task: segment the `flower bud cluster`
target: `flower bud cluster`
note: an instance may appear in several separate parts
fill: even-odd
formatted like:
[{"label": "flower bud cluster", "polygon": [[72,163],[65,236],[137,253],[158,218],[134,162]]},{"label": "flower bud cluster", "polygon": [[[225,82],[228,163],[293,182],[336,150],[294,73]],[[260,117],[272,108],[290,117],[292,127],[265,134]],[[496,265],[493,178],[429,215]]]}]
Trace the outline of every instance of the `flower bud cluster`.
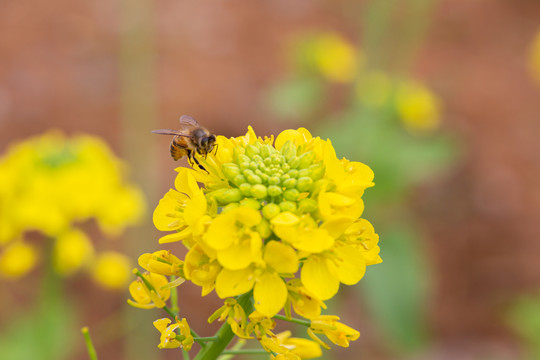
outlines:
[{"label": "flower bud cluster", "polygon": [[325,172],[325,167],[323,161],[316,161],[315,151],[308,151],[301,153],[297,153],[297,148],[290,139],[279,151],[269,144],[259,143],[249,144],[236,152],[232,162],[223,164],[222,171],[232,188],[220,189],[206,195],[215,198],[219,205],[225,207],[225,211],[241,206],[245,206],[262,211],[263,218],[270,219],[284,211],[308,213],[317,211],[317,203],[309,197],[310,192],[317,187]]}]

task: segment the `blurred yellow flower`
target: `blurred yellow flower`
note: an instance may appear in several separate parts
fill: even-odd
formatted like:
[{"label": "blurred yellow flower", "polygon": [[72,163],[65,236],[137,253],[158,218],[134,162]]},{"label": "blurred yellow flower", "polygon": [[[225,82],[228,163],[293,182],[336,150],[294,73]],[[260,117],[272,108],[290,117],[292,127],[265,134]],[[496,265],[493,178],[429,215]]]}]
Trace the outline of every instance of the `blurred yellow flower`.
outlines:
[{"label": "blurred yellow flower", "polygon": [[417,82],[406,82],[398,87],[396,95],[396,109],[399,117],[406,129],[414,133],[422,133],[432,131],[438,128],[440,121],[440,101],[436,95],[428,88],[422,84]]},{"label": "blurred yellow flower", "polygon": [[131,261],[125,254],[109,251],[100,253],[95,260],[92,266],[92,276],[95,281],[106,288],[113,289],[124,289],[130,278],[131,274]]},{"label": "blurred yellow flower", "polygon": [[529,67],[533,77],[537,82],[540,86],[540,28],[536,34],[530,48],[529,63]]},{"label": "blurred yellow flower", "polygon": [[71,275],[86,265],[88,265],[93,257],[94,253],[93,245],[87,235],[78,229],[72,228],[62,233],[55,239],[53,250],[53,265],[55,269],[60,275],[67,276]]},{"label": "blurred yellow flower", "polygon": [[298,48],[301,50],[300,56],[306,58],[309,64],[316,72],[329,81],[340,83],[349,83],[354,81],[359,70],[363,65],[364,60],[361,52],[339,34],[330,32],[311,37],[303,41]]},{"label": "blurred yellow flower", "polygon": [[0,253],[0,277],[11,279],[16,279],[24,275],[34,267],[38,259],[38,255],[34,247],[21,241],[15,241],[3,249]]}]

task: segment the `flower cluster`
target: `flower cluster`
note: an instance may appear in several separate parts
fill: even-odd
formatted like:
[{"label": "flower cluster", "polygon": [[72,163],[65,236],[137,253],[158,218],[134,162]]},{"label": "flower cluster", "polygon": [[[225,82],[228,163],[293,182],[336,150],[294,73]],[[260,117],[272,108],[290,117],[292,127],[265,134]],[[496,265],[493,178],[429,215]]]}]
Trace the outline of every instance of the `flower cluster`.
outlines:
[{"label": "flower cluster", "polygon": [[[160,244],[182,241],[188,250],[184,261],[165,250],[139,257],[139,265],[148,271],[132,284],[130,290],[134,300],[128,302],[139,307],[164,307],[171,288],[186,280],[200,286],[203,296],[215,290],[218,296],[225,299],[225,305],[210,317],[209,322],[218,319],[227,323],[239,338],[257,338],[263,347],[278,358],[307,358],[319,356],[319,344],[328,347],[315,334],[325,334],[335,345],[346,346],[360,335],[357,331],[338,322],[338,318],[320,314],[325,301],[335,296],[341,284],[354,285],[363,277],[367,266],[381,262],[379,255],[378,236],[369,222],[361,217],[364,207],[362,196],[365,189],[373,185],[373,171],[362,163],[337,158],[331,141],[315,138],[305,129],[283,131],[277,138],[259,138],[250,127],[246,135],[238,138],[217,137],[218,151],[199,160],[206,170],[179,168],[174,187],[161,200],[154,213],[154,224],[160,230],[173,232],[160,238]],[[314,342],[272,333],[275,318],[292,319],[291,311],[302,317]],[[253,308],[238,305],[247,296],[252,300]],[[165,275],[178,278],[167,286]],[[187,348],[180,342],[174,342],[176,346]],[[297,347],[310,350],[296,352]],[[283,310],[287,316],[277,314]]]},{"label": "flower cluster", "polygon": [[33,268],[39,259],[36,247],[26,239],[28,231],[36,231],[54,241],[51,253],[53,266],[60,275],[68,276],[84,268],[90,270],[94,279],[104,286],[110,288],[124,288],[130,274],[129,259],[124,255],[113,252],[96,253],[89,237],[76,224],[91,218],[95,219],[103,232],[109,235],[116,235],[127,226],[133,224],[141,217],[144,207],[143,197],[139,189],[125,181],[122,164],[100,139],[89,136],[80,136],[68,139],[56,131],[44,135],[31,138],[10,147],[4,157],[0,158],[0,275],[7,278],[17,278],[24,275]]}]

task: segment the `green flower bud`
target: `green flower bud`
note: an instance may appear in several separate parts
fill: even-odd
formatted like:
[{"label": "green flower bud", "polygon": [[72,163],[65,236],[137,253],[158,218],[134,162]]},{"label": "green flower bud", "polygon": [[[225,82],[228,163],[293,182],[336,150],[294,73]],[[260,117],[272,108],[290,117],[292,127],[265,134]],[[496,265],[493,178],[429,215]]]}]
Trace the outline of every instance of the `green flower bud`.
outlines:
[{"label": "green flower bud", "polygon": [[275,197],[281,195],[283,191],[282,191],[281,187],[280,187],[276,185],[271,185],[269,186],[268,187],[268,195],[271,197]]},{"label": "green flower bud", "polygon": [[283,196],[285,200],[292,201],[297,201],[300,194],[298,190],[296,189],[289,189],[285,191],[284,190]]},{"label": "green flower bud", "polygon": [[272,159],[272,163],[275,165],[280,165],[284,162],[284,158],[278,152],[277,154],[273,154],[271,157]]},{"label": "green flower bud", "polygon": [[247,181],[246,177],[243,175],[242,174],[235,176],[235,178],[231,181],[237,186],[239,186]]},{"label": "green flower bud", "polygon": [[251,196],[252,196],[258,199],[262,199],[266,197],[267,197],[267,187],[261,184],[255,184],[257,185],[253,185],[251,189]]},{"label": "green flower bud", "polygon": [[270,225],[270,224],[266,219],[262,219],[262,220],[256,227],[257,232],[260,234],[263,239],[269,238],[272,233],[272,231]]},{"label": "green flower bud", "polygon": [[298,175],[299,179],[301,177],[306,177],[310,176],[310,170],[306,169],[301,169],[302,170],[299,170]]},{"label": "green flower bud", "polygon": [[280,182],[280,178],[276,176],[270,176],[268,180],[268,184],[271,185],[278,185]]},{"label": "green flower bud", "polygon": [[292,189],[296,186],[297,180],[293,178],[287,178],[286,180],[282,181],[282,185],[286,188],[288,189]]},{"label": "green flower bud", "polygon": [[252,157],[253,161],[255,161],[260,167],[260,163],[264,162],[263,161],[263,158],[259,155],[257,154]]},{"label": "green flower bud", "polygon": [[239,185],[239,189],[244,196],[251,196],[251,184],[245,182]]},{"label": "green flower bud", "polygon": [[245,161],[241,159],[242,155],[244,155],[245,151],[246,150],[242,147],[235,146],[233,149],[233,156],[234,162],[239,163],[243,161]]},{"label": "green flower bud", "polygon": [[261,184],[262,182],[262,181],[261,177],[255,174],[251,174],[251,175],[246,176],[248,182],[252,184]]},{"label": "green flower bud", "polygon": [[294,169],[292,169],[287,172],[291,178],[297,178],[299,173],[298,170]]},{"label": "green flower bud", "polygon": [[325,167],[323,163],[321,161],[320,163],[309,166],[310,174],[309,176],[315,181],[319,180],[320,179],[324,176],[325,172]]},{"label": "green flower bud", "polygon": [[238,188],[230,188],[232,189],[227,189],[223,192],[219,193],[215,195],[216,200],[222,205],[240,201],[243,197],[242,193],[241,192]]},{"label": "green flower bud", "polygon": [[258,210],[261,208],[261,204],[260,201],[258,201],[252,198],[245,198],[240,201],[240,205],[243,206],[252,208],[256,210]]},{"label": "green flower bud", "polygon": [[262,213],[263,217],[267,219],[271,219],[276,216],[281,212],[280,206],[276,204],[272,203],[269,203],[262,208]]},{"label": "green flower bud", "polygon": [[227,163],[222,165],[222,169],[225,176],[228,180],[233,181],[233,180],[236,176],[240,174],[241,171],[239,166],[237,164],[231,163]]},{"label": "green flower bud", "polygon": [[313,180],[309,177],[305,176],[307,177],[302,177],[298,179],[296,186],[297,189],[301,192],[305,192],[310,190],[313,184]]},{"label": "green flower bud", "polygon": [[284,172],[288,172],[290,170],[290,166],[286,163],[281,166],[281,170]]},{"label": "green flower bud", "polygon": [[289,164],[292,169],[295,169],[299,167],[300,161],[298,157],[295,157],[295,158],[289,161]]},{"label": "green flower bud", "polygon": [[223,207],[222,212],[223,213],[225,213],[231,210],[239,207],[239,203],[231,203]]},{"label": "green flower bud", "polygon": [[249,157],[244,154],[242,154],[238,156],[238,159],[237,163],[244,163],[246,162],[248,163],[252,160]]},{"label": "green flower bud", "polygon": [[254,155],[256,155],[260,153],[260,151],[258,147],[252,144],[250,144],[246,146],[246,148],[245,152],[248,157],[253,159]]},{"label": "green flower bud", "polygon": [[271,166],[272,162],[271,158],[267,157],[265,159],[264,157],[263,163],[267,166]]},{"label": "green flower bud", "polygon": [[263,183],[267,183],[269,178],[269,176],[267,174],[263,173],[259,176],[262,178]]},{"label": "green flower bud", "polygon": [[244,170],[249,169],[250,163],[248,162],[240,162],[239,165],[241,171],[246,171]]},{"label": "green flower bud", "polygon": [[315,158],[315,153],[312,151],[308,151],[310,152],[303,153],[303,154],[299,156],[298,161],[299,159],[299,163],[298,167],[301,169],[305,169],[309,167],[313,162]]},{"label": "green flower bud", "polygon": [[295,212],[297,208],[296,204],[295,202],[287,201],[282,201],[279,205],[280,208],[282,212],[288,211],[293,212]]},{"label": "green flower bud", "polygon": [[310,198],[306,198],[301,200],[298,202],[298,210],[302,213],[311,213],[317,211],[318,207],[318,205],[316,201]]},{"label": "green flower bud", "polygon": [[251,161],[249,166],[249,170],[250,169],[254,171],[259,168],[258,167],[258,166],[256,162],[255,161]]},{"label": "green flower bud", "polygon": [[293,141],[289,140],[288,139],[283,146],[280,151],[283,155],[287,161],[292,160],[295,156],[296,158],[296,146]]},{"label": "green flower bud", "polygon": [[272,153],[272,148],[270,145],[266,144],[265,144],[260,147],[260,156],[266,160]]}]

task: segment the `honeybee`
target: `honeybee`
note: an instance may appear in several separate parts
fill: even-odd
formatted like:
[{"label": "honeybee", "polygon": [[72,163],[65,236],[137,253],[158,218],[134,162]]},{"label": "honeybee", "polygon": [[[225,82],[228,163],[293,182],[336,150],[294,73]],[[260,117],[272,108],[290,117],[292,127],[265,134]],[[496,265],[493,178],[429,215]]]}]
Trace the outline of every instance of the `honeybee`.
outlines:
[{"label": "honeybee", "polygon": [[180,124],[180,130],[166,129],[154,130],[153,133],[168,135],[174,135],[170,145],[170,151],[172,158],[176,161],[180,159],[186,155],[192,167],[194,162],[203,170],[208,172],[199,162],[195,156],[196,153],[205,157],[214,149],[216,140],[215,135],[211,134],[208,130],[200,126],[198,122],[193,118],[184,114],[179,120]]}]

